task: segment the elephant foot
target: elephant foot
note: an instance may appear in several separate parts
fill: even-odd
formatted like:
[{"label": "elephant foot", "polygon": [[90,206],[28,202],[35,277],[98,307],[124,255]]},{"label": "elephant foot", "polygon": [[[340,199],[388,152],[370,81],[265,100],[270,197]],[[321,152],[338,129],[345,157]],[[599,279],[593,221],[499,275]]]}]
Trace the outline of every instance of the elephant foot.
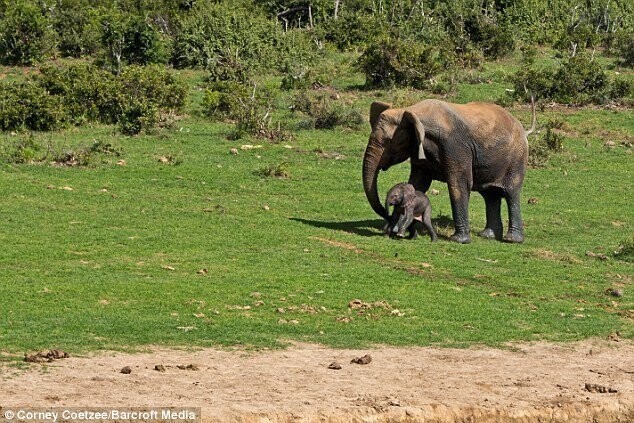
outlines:
[{"label": "elephant foot", "polygon": [[486,228],[477,234],[480,236],[486,239],[492,239],[490,240],[496,239],[498,240],[502,239],[501,234],[496,234],[494,230],[490,228]]},{"label": "elephant foot", "polygon": [[451,241],[463,244],[467,244],[471,243],[471,238],[468,232],[467,233],[463,233],[455,232],[450,238]]},{"label": "elephant foot", "polygon": [[524,239],[524,236],[522,232],[518,231],[509,231],[503,238],[504,243],[505,242],[512,243],[523,243]]}]

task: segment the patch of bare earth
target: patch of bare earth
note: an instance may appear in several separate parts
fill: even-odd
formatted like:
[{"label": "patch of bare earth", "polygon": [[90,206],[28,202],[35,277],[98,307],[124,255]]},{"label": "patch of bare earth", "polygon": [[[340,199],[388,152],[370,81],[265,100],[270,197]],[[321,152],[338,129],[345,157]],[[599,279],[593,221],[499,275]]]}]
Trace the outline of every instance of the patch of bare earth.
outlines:
[{"label": "patch of bare earth", "polygon": [[[592,341],[561,345],[542,343],[515,345],[509,350],[481,349],[406,348],[379,347],[367,350],[337,350],[314,345],[296,344],[286,350],[248,352],[210,349],[187,351],[160,348],[141,354],[101,353],[87,357],[71,357],[44,364],[30,364],[27,370],[19,369],[12,373],[7,366],[0,368],[0,407],[28,406],[33,407],[201,407],[203,422],[484,422],[634,422],[634,341]],[[370,354],[361,366],[355,359]],[[131,371],[122,373],[124,365]]]}]

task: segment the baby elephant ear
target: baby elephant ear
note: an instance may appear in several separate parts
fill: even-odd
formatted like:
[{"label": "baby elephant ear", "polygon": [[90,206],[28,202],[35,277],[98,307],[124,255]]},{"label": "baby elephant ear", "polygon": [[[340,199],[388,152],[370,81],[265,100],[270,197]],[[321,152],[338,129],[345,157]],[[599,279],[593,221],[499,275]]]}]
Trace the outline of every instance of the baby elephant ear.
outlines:
[{"label": "baby elephant ear", "polygon": [[370,120],[371,128],[374,130],[379,118],[380,114],[384,111],[391,108],[392,106],[391,104],[382,102],[372,102],[370,109]]},{"label": "baby elephant ear", "polygon": [[406,208],[413,207],[416,199],[416,192],[414,186],[411,184],[403,184],[403,201],[404,205]]},{"label": "baby elephant ear", "polygon": [[421,122],[415,114],[409,111],[404,111],[404,118],[413,124],[414,130],[418,143],[418,159],[426,159],[424,151],[425,130]]}]

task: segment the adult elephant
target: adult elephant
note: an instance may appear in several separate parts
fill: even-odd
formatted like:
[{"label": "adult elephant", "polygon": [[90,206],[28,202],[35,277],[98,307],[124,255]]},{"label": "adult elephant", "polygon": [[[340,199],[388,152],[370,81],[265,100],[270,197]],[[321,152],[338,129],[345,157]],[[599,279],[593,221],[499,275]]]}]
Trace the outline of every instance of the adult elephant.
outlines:
[{"label": "adult elephant", "polygon": [[[520,207],[520,196],[526,169],[528,154],[527,135],[535,130],[535,108],[532,102],[532,126],[527,132],[517,119],[497,105],[484,103],[455,104],[429,99],[406,108],[392,108],[390,104],[375,101],[370,107],[370,122],[372,130],[363,160],[363,185],[368,201],[376,213],[389,221],[389,217],[378,196],[377,185],[379,170],[385,171],[394,165],[410,159],[411,167],[409,182],[419,191],[426,192],[433,180],[447,182],[455,230],[451,240],[461,243],[471,242],[468,214],[470,191],[478,191],[484,197],[486,208],[486,228],[479,234],[486,238],[502,239],[508,242],[522,243],[524,239],[523,225]],[[509,223],[508,232],[502,238],[503,228],[500,212],[502,197],[508,205]]]}]

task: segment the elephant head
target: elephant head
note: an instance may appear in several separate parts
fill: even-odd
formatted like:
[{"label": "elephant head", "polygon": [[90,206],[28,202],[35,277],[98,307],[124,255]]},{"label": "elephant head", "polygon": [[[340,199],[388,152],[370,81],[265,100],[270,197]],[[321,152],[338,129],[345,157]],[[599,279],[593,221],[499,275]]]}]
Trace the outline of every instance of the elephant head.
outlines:
[{"label": "elephant head", "polygon": [[410,158],[426,159],[423,144],[425,133],[423,126],[418,118],[411,112],[406,109],[392,109],[390,104],[381,102],[375,102],[371,104],[370,115],[370,122],[372,131],[366,148],[363,160],[363,185],[366,196],[371,206],[375,212],[387,220],[389,216],[387,211],[381,203],[378,193],[377,182],[379,170],[383,171],[396,164],[401,163]]}]

